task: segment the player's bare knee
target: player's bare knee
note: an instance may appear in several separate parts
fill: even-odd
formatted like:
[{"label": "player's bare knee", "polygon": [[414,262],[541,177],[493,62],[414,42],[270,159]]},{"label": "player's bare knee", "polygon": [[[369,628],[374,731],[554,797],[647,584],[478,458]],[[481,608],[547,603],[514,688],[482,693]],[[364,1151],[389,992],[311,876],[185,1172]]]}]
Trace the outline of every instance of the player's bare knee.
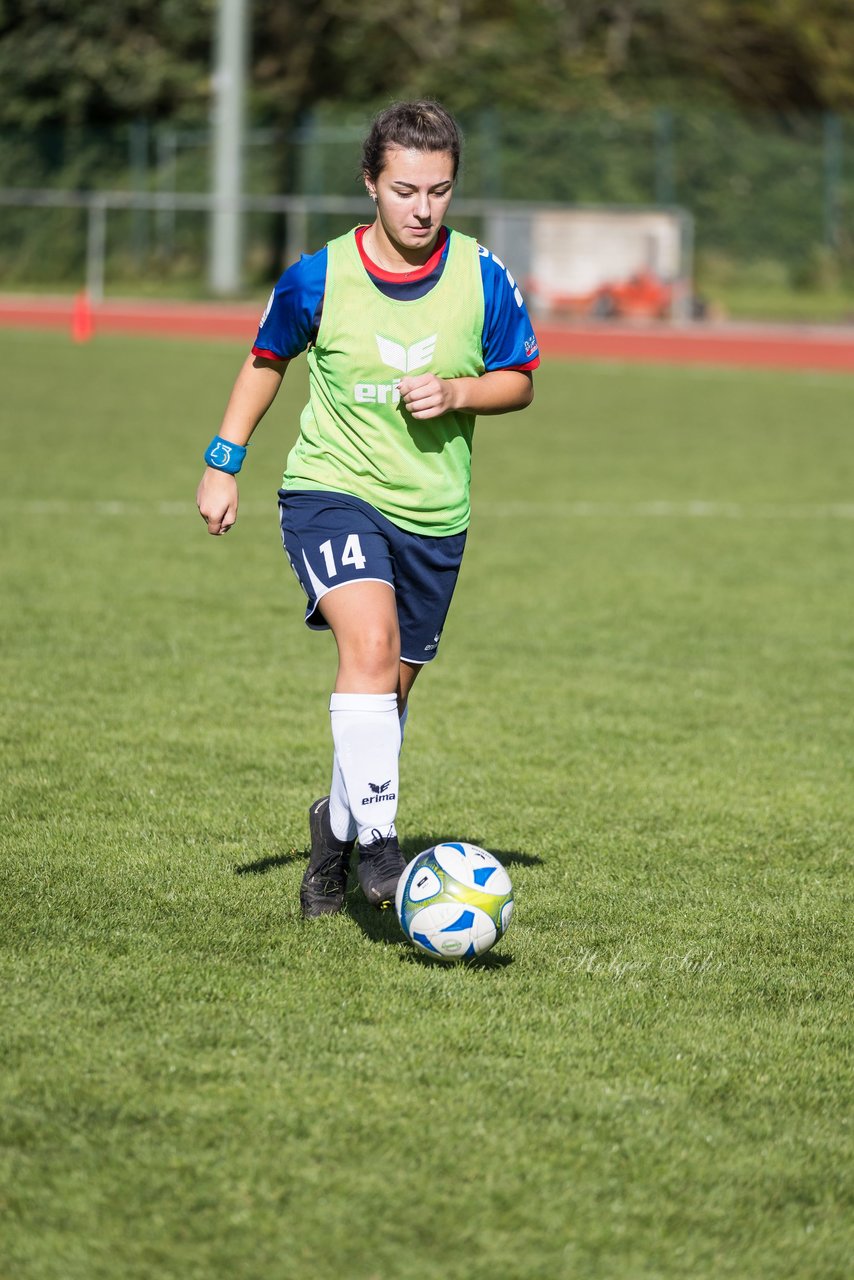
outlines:
[{"label": "player's bare knee", "polygon": [[391,690],[396,688],[399,665],[399,649],[394,638],[385,636],[371,636],[360,646],[359,661],[362,669],[376,679],[383,678]]},{"label": "player's bare knee", "polygon": [[397,686],[400,659],[399,644],[396,634],[382,627],[373,627],[361,632],[347,647],[347,651],[341,655],[341,665],[352,673],[356,673],[372,686],[377,683],[394,690]]}]

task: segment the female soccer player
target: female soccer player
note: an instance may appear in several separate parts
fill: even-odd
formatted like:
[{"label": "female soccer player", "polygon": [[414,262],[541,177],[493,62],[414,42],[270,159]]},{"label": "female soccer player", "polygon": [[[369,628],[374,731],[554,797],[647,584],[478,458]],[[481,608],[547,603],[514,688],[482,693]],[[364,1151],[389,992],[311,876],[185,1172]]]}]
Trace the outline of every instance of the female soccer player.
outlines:
[{"label": "female soccer player", "polygon": [[283,546],[308,599],[305,620],[310,629],[333,631],[340,659],[329,707],[334,751],[330,792],[309,808],[311,854],[299,895],[304,916],[334,913],[343,905],[351,853],[359,845],[358,879],[369,902],[380,907],[392,901],[404,862],[397,839],[398,761],[410,690],[420,670],[436,653],[460,566],[469,520],[470,459],[475,416],[523,409],[533,398],[531,371],[538,365],[537,344],[519,290],[504,265],[474,240],[444,226],[460,159],[460,135],[454,120],[434,101],[393,104],[376,118],[362,150],[364,183],[377,208],[374,221],[349,232],[287,269],[272,292],[254,345],[235,382],[218,435],[208,448],[196,502],[211,534],[224,535],[237,519],[236,477],[254,429],[272,403],[290,360],[308,348],[310,396],[301,416],[299,437],[288,458],[279,498]]}]

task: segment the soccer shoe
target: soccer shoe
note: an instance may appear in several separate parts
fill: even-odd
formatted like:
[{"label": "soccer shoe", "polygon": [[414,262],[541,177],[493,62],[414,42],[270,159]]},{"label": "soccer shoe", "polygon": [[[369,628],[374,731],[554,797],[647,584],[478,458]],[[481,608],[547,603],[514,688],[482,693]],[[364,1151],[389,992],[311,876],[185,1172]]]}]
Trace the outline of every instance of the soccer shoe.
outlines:
[{"label": "soccer shoe", "polygon": [[367,845],[360,845],[358,872],[359,883],[369,903],[377,907],[385,907],[394,901],[397,885],[406,864],[400,849],[396,835],[384,837],[375,830],[376,839]]},{"label": "soccer shoe", "polygon": [[329,820],[329,796],[316,800],[309,810],[309,820],[311,843],[309,862],[300,887],[300,903],[302,915],[307,918],[336,913],[342,908],[346,889],[351,855],[355,841],[338,841],[333,835]]}]

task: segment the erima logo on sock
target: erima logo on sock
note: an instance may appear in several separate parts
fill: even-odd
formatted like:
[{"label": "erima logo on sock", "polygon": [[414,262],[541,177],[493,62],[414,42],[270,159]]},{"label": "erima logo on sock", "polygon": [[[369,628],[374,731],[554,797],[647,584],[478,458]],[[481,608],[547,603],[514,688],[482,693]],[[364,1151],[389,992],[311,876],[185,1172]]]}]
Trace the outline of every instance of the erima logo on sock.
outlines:
[{"label": "erima logo on sock", "polygon": [[[415,342],[408,347],[394,340],[375,334],[375,338],[380,355],[384,364],[402,374],[410,374],[429,365],[434,355],[438,335],[434,334]],[[398,388],[400,379],[398,378],[388,383],[377,384],[367,383],[356,383],[354,389],[354,397],[357,404],[390,404],[397,406],[400,399]]]},{"label": "erima logo on sock", "polygon": [[362,806],[384,801],[390,801],[396,799],[396,794],[389,791],[391,779],[382,784],[369,783],[371,790],[374,794],[368,797],[362,798]]}]

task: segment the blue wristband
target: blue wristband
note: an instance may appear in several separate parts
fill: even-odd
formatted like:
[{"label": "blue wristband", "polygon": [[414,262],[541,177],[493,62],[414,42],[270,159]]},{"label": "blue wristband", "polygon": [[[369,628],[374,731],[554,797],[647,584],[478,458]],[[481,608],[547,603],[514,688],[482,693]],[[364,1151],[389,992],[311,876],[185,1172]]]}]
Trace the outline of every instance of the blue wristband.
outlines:
[{"label": "blue wristband", "polygon": [[232,474],[239,472],[247,452],[246,447],[228,441],[217,435],[213,439],[205,452],[204,459],[209,467]]}]

